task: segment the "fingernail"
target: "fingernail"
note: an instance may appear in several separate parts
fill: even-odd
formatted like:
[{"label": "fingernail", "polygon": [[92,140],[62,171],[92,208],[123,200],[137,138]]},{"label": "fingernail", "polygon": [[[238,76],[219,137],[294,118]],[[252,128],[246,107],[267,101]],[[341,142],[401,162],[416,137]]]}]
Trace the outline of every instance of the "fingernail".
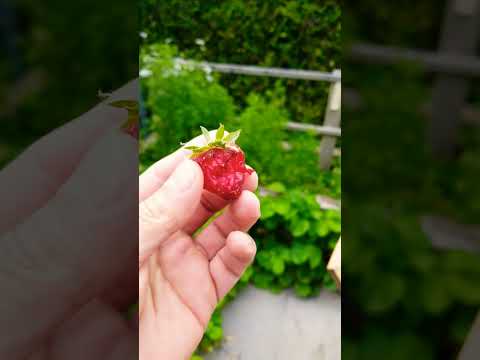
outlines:
[{"label": "fingernail", "polygon": [[169,181],[176,191],[185,191],[190,189],[195,180],[197,173],[195,168],[195,164],[189,160],[185,160],[179,165],[172,176]]}]

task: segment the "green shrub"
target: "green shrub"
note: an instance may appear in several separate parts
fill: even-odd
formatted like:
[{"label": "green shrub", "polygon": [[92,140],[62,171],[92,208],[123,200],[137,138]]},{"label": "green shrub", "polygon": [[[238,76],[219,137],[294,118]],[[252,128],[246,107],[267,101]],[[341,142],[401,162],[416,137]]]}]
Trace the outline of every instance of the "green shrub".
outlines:
[{"label": "green shrub", "polygon": [[255,286],[276,292],[288,288],[293,288],[298,296],[304,297],[317,294],[321,286],[326,285],[331,289],[336,287],[326,269],[326,264],[339,237],[341,226],[340,212],[333,210],[322,210],[316,200],[314,195],[305,193],[300,190],[288,190],[282,183],[275,183],[266,188],[276,190],[276,196],[261,196],[261,219],[254,228],[252,233],[257,242],[258,252],[253,266],[254,272],[252,280]]},{"label": "green shrub", "polygon": [[247,100],[247,107],[236,120],[235,127],[240,127],[245,135],[239,139],[239,143],[247,154],[250,165],[254,167],[261,176],[260,179],[263,184],[276,181],[284,182],[288,187],[301,185],[306,189],[321,191],[325,189],[323,175],[318,166],[318,139],[311,134],[299,134],[288,132],[285,125],[290,119],[288,114],[284,108],[284,89],[278,86],[274,92],[267,93],[267,99],[255,93],[250,94]]},{"label": "green shrub", "polygon": [[[338,67],[341,60],[341,6],[338,0],[313,1],[277,0],[239,0],[219,2],[196,0],[186,2],[181,0],[147,0],[141,2],[140,12],[141,26],[147,36],[145,43],[155,43],[169,41],[177,45],[187,57],[218,62],[328,71]],[[286,105],[296,121],[317,122],[322,121],[328,84],[321,82],[311,82],[292,80],[279,80],[287,91]],[[258,78],[233,75],[222,75],[221,83],[227,87],[238,104],[244,105],[247,95],[253,90],[262,94],[272,87],[277,80],[269,78]]]},{"label": "green shrub", "polygon": [[478,223],[479,213],[477,180],[480,172],[476,155],[480,144],[479,129],[467,128],[461,139],[467,150],[454,162],[439,162],[431,158],[425,143],[425,123],[418,110],[428,97],[427,86],[421,73],[404,65],[393,68],[359,65],[349,79],[356,78],[357,89],[362,93],[365,109],[346,113],[345,133],[353,134],[343,146],[347,186],[342,194],[344,230],[343,237],[348,240],[342,248],[343,279],[354,286],[343,288],[349,302],[344,316],[359,320],[348,324],[341,330],[345,357],[361,360],[391,355],[399,359],[414,357],[421,359],[454,358],[464,340],[480,303],[477,278],[480,274],[480,263],[477,255],[456,251],[439,251],[434,249],[421,227],[422,216],[426,214],[444,215],[462,223]]},{"label": "green shrub", "polygon": [[265,184],[277,181],[284,183],[288,188],[300,186],[305,190],[312,191],[339,197],[341,172],[338,160],[337,159],[331,171],[323,171],[318,168],[318,151],[319,141],[313,134],[305,133],[292,133],[286,129],[286,124],[290,119],[288,112],[283,108],[285,95],[284,88],[277,84],[276,88],[272,91],[267,92],[266,97],[253,93],[248,96],[246,109],[236,118],[233,128],[242,128],[244,136],[240,137],[239,144],[245,150],[249,164],[260,174],[260,183]]},{"label": "green shrub", "polygon": [[334,161],[333,171],[321,171],[318,166],[318,140],[314,135],[307,133],[293,133],[286,130],[286,124],[290,119],[289,112],[284,108],[286,96],[285,89],[279,82],[263,96],[253,92],[248,96],[246,108],[236,116],[233,101],[225,89],[218,83],[217,79],[204,71],[176,63],[176,58],[179,54],[175,46],[157,45],[143,47],[140,59],[141,71],[150,74],[142,79],[142,89],[148,114],[142,132],[140,160],[141,158],[141,169],[178,148],[181,141],[186,141],[200,134],[200,124],[210,129],[217,128],[219,123],[224,123],[228,130],[241,128],[243,133],[238,142],[247,154],[247,160],[260,176],[260,183],[265,184],[277,181],[283,182],[288,188],[300,186],[305,190],[319,192],[337,197],[340,197],[341,173],[339,160]]},{"label": "green shrub", "polygon": [[141,57],[141,74],[151,74],[142,78],[142,90],[146,99],[146,106],[150,115],[142,131],[143,136],[142,143],[141,161],[143,166],[147,166],[156,160],[176,150],[180,145],[180,141],[186,141],[198,135],[200,125],[210,128],[217,128],[219,123],[228,123],[232,121],[234,114],[234,108],[233,101],[224,88],[207,72],[180,63],[176,58],[178,54],[176,48],[165,45],[155,45],[142,50]]}]

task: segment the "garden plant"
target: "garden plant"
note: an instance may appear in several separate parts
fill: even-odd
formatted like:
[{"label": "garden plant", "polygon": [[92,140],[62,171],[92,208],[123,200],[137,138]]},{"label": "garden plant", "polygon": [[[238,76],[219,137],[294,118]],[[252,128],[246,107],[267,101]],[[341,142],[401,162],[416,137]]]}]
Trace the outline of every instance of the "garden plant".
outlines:
[{"label": "garden plant", "polygon": [[[258,248],[257,258],[244,274],[239,284],[230,292],[217,309],[199,347],[199,354],[210,351],[223,340],[222,309],[247,284],[275,292],[290,288],[300,297],[315,296],[325,287],[335,292],[335,282],[326,270],[326,264],[340,235],[340,211],[322,209],[316,199],[317,193],[340,198],[340,159],[336,158],[333,167],[327,171],[320,171],[318,164],[318,139],[312,134],[292,134],[285,127],[291,117],[285,105],[285,88],[279,83],[265,94],[251,93],[246,100],[246,106],[238,106],[226,88],[219,83],[218,78],[208,67],[198,68],[179,59],[181,54],[175,46],[166,44],[155,44],[143,47],[141,55],[141,77],[144,113],[140,135],[140,165],[142,170],[199,134],[201,126],[205,135],[221,123],[219,139],[209,139],[212,146],[200,148],[188,147],[204,169],[205,177],[210,178],[208,167],[203,166],[205,155],[216,151],[224,153],[223,128],[231,131],[225,138],[234,138],[246,156],[246,162],[255,169],[260,178],[261,219],[251,231]],[[230,196],[231,192],[220,191],[220,196]],[[218,191],[218,184],[213,184],[210,191]],[[234,129],[241,129],[242,133],[238,138],[239,132]]]}]

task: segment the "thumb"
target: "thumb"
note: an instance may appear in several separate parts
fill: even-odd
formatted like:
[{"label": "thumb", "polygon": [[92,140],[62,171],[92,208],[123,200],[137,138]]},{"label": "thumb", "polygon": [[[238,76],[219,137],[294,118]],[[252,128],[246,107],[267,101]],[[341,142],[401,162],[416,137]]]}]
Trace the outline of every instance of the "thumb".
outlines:
[{"label": "thumb", "polygon": [[163,186],[139,205],[139,266],[144,262],[159,245],[177,231],[182,229],[193,214],[199,204],[202,192],[203,184],[203,174],[198,164],[190,160],[184,160],[173,172]]}]

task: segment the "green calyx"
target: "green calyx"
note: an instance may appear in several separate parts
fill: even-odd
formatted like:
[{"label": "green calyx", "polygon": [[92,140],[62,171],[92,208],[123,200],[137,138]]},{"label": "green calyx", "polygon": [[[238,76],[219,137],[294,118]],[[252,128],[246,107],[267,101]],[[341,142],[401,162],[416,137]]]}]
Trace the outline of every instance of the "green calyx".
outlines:
[{"label": "green calyx", "polygon": [[118,100],[120,101],[115,101],[108,104],[109,106],[125,109],[128,111],[128,117],[126,122],[122,125],[122,129],[128,130],[129,129],[138,124],[139,118],[139,108],[138,103],[137,101],[129,100]]},{"label": "green calyx", "polygon": [[225,134],[225,129],[223,124],[220,124],[219,128],[217,129],[215,139],[212,138],[208,130],[201,125],[201,130],[206,142],[206,146],[187,146],[183,148],[187,149],[192,151],[192,158],[197,156],[204,152],[214,148],[224,148],[231,147],[235,146],[235,141],[240,137],[241,130],[237,130],[226,135]]},{"label": "green calyx", "polygon": [[[139,120],[139,105],[138,101],[132,100],[116,100],[118,101],[109,102],[108,105],[113,107],[120,108],[124,109],[128,111],[128,116],[127,121],[123,124],[121,128],[125,130],[130,129],[138,124]],[[112,95],[109,93],[105,93],[100,90],[98,92],[98,97],[103,100],[107,99]]]}]

